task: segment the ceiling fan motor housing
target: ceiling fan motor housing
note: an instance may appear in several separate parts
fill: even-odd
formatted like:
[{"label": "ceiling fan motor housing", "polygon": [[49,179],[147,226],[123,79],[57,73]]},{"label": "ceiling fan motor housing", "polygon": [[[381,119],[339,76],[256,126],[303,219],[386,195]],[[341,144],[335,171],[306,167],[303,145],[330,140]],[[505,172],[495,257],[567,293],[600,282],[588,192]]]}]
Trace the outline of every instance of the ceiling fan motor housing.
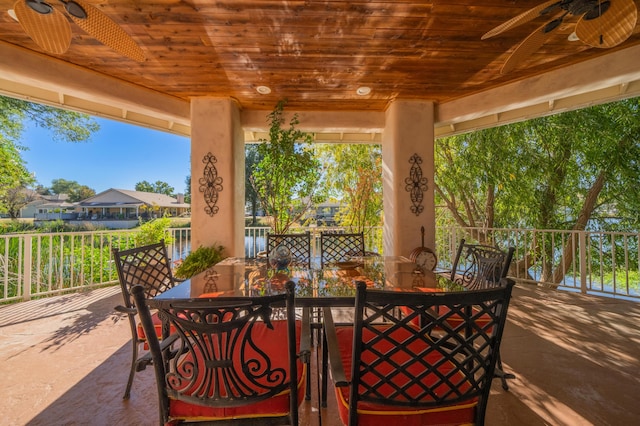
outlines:
[{"label": "ceiling fan motor housing", "polygon": [[33,10],[40,14],[44,15],[52,13],[53,9],[51,5],[42,1],[38,0],[26,0],[26,4]]},{"label": "ceiling fan motor housing", "polygon": [[64,2],[65,8],[68,13],[73,16],[79,19],[85,19],[87,18],[87,14],[85,10],[76,2],[72,0],[70,1]]}]

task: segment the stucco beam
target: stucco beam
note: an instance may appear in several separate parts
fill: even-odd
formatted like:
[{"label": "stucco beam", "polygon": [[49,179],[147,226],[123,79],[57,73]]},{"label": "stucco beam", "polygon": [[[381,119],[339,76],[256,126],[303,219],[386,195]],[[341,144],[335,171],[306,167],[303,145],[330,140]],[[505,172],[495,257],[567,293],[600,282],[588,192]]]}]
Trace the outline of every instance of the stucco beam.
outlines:
[{"label": "stucco beam", "polygon": [[[285,123],[288,123],[294,114],[297,113],[300,124],[296,127],[306,132],[343,133],[374,133],[383,131],[385,120],[385,112],[363,111],[301,111],[297,112],[293,111],[285,111],[284,115]],[[243,130],[251,132],[261,132],[268,131],[269,127],[267,120],[267,116],[271,111],[259,110],[243,110],[241,113],[241,119]]]}]

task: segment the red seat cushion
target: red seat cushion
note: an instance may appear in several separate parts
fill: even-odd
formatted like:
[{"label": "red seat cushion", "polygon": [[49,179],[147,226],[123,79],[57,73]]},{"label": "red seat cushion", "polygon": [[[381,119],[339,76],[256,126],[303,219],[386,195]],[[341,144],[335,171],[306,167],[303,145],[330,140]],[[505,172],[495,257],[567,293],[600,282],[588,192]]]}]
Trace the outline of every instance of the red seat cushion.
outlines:
[{"label": "red seat cushion", "polygon": [[[237,418],[266,417],[286,416],[290,410],[288,389],[273,397],[256,403],[243,406],[219,408],[198,405],[183,401],[170,399],[170,406],[169,410],[170,418],[179,420],[196,418],[201,421],[210,420],[217,420]],[[257,346],[264,351],[272,363],[272,368],[283,368],[285,372],[289,370],[289,360],[287,337],[287,321],[272,321],[273,330],[268,329],[264,323],[256,321],[252,334]],[[298,390],[298,401],[300,402],[304,399],[305,383],[305,366],[298,360],[297,378]],[[296,325],[296,347],[299,347],[301,324],[297,320]],[[192,389],[196,390],[203,377],[199,377]],[[234,359],[234,365],[240,365],[240,358],[239,354]],[[186,356],[183,362],[189,362]]]},{"label": "red seat cushion", "polygon": [[[483,314],[475,319],[475,323],[481,328],[485,328],[487,324],[491,322],[491,317],[487,314]],[[454,313],[450,315],[447,321],[453,327],[459,326],[463,319],[458,315]],[[437,311],[438,315],[445,315],[450,309],[446,306],[438,306]],[[419,287],[418,290],[424,292],[437,292],[442,290],[434,288]],[[400,307],[401,312],[406,315],[410,315],[413,311],[413,310],[404,306]],[[416,325],[420,326],[420,317],[417,316],[412,319],[412,323]],[[473,310],[477,313],[477,308]]]},{"label": "red seat cushion", "polygon": [[[474,398],[465,403],[433,408],[422,408],[402,407],[364,402],[358,402],[358,424],[362,426],[383,424],[390,425],[396,424],[404,426],[445,425],[473,424],[477,399]],[[351,363],[353,331],[353,327],[337,327],[338,344],[340,348],[341,358],[348,381],[351,377]],[[336,387],[336,395],[340,417],[344,424],[348,424],[349,387]],[[389,342],[383,342],[376,348],[383,352],[391,351],[392,347]],[[382,372],[394,369],[389,363],[383,363],[376,367],[377,371]],[[370,362],[378,358],[368,351],[363,354],[363,362]],[[406,330],[398,330],[398,334],[394,338],[402,340],[412,334]],[[429,357],[430,364],[435,364],[442,356],[434,352]],[[361,377],[363,382],[370,383],[379,380],[371,375],[365,375]],[[453,369],[452,365],[444,364],[437,369],[443,374]],[[373,333],[365,329],[362,337],[367,341],[373,337]],[[405,354],[398,352],[391,357],[396,361],[401,362]],[[437,379],[435,375],[426,375],[424,380],[433,384]],[[392,377],[392,380],[403,380],[401,376],[393,376],[386,374],[387,378]],[[447,390],[447,384],[438,385],[443,393]],[[462,375],[458,381],[464,386]],[[419,375],[417,369],[414,377]],[[418,364],[414,364],[416,368],[420,368]],[[390,386],[388,391],[393,392]]]},{"label": "red seat cushion", "polygon": [[[155,328],[157,337],[160,339],[162,338],[162,321],[158,316],[157,312],[152,314],[152,319],[154,327]],[[139,339],[143,341],[146,340],[146,335],[143,328],[141,323],[138,321],[137,328],[137,334]]]}]

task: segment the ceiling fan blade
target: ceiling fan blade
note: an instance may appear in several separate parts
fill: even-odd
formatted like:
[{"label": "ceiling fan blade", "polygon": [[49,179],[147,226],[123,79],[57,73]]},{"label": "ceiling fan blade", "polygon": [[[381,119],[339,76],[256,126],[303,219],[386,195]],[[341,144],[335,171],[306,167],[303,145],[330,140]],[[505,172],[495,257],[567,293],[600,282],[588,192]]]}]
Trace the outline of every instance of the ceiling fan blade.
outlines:
[{"label": "ceiling fan blade", "polygon": [[550,0],[519,15],[509,20],[489,31],[480,38],[483,40],[495,36],[509,29],[525,23],[544,15],[555,9],[555,7],[560,5],[561,1],[557,0]]},{"label": "ceiling fan blade", "polygon": [[34,5],[41,7],[42,13],[35,10],[27,4],[26,0],[18,0],[14,6],[14,11],[22,28],[39,47],[48,52],[55,54],[63,54],[68,50],[71,40],[71,29],[68,21],[62,13],[49,5],[40,3]]},{"label": "ceiling fan blade", "polygon": [[576,34],[581,41],[590,46],[600,48],[608,48],[613,47],[627,40],[632,34],[637,22],[637,8],[633,0],[611,0],[608,9],[593,19],[587,19],[583,16],[576,25]]},{"label": "ceiling fan blade", "polygon": [[501,74],[505,74],[515,69],[518,65],[529,57],[542,46],[555,30],[560,27],[560,21],[558,21],[556,25],[549,25],[552,23],[545,23],[533,32],[516,47],[501,69]]},{"label": "ceiling fan blade", "polygon": [[[138,44],[114,21],[97,8],[81,0],[70,0],[64,4],[68,14],[73,21],[88,34],[92,36],[105,45],[125,56],[142,63],[145,59],[144,53]],[[81,16],[84,11],[84,17]]]}]

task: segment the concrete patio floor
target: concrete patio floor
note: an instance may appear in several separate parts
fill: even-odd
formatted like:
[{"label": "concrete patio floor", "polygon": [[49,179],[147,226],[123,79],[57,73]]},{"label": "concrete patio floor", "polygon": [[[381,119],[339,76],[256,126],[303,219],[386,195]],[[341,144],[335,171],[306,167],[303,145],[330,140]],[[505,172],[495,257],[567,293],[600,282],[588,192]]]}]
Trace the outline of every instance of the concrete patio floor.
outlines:
[{"label": "concrete patio floor", "polygon": [[[516,374],[517,378],[510,381],[510,391],[503,391],[498,380],[494,381],[485,424],[493,426],[586,425],[638,425],[640,419],[640,303],[554,291],[520,284],[515,290],[501,351],[505,369]],[[153,425],[158,423],[156,392],[152,368],[137,374],[129,401],[122,400],[131,354],[128,325],[125,318],[112,310],[121,300],[119,286],[0,307],[0,376],[2,380],[2,401],[0,405],[0,424],[8,425]],[[301,407],[301,424],[318,425],[317,394],[314,388],[314,398]],[[334,401],[330,401],[329,408],[321,411],[323,424],[338,425]]]}]

